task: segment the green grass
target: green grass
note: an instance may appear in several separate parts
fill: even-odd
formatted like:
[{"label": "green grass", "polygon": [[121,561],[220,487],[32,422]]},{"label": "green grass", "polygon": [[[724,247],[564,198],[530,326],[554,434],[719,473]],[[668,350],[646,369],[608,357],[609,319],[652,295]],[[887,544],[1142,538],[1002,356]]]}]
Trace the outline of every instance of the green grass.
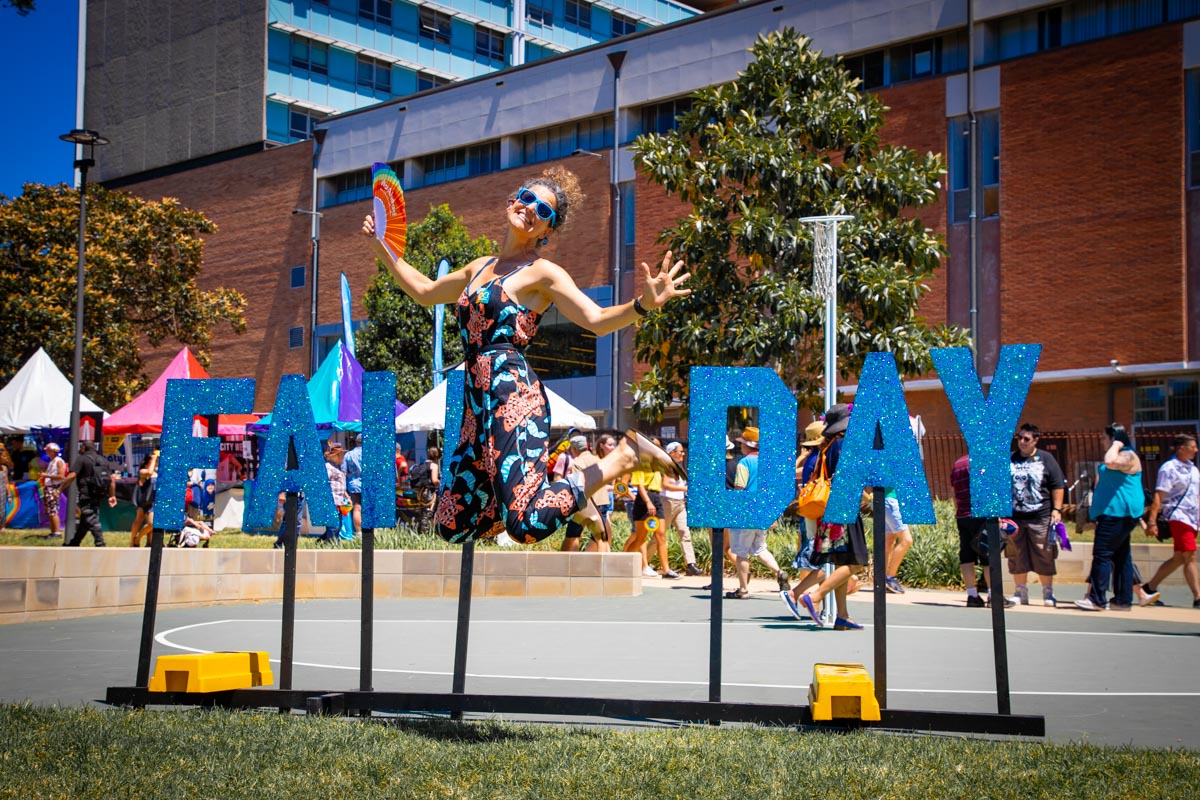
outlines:
[{"label": "green grass", "polygon": [[226,800],[373,798],[560,798],[583,799],[672,798],[942,798],[1171,798],[1193,796],[1200,779],[1200,760],[1195,752],[863,733],[843,734],[746,727],[691,727],[634,731],[510,725],[490,722],[457,724],[442,720],[375,721],[222,711],[140,711],[0,706],[0,798],[219,798]]}]

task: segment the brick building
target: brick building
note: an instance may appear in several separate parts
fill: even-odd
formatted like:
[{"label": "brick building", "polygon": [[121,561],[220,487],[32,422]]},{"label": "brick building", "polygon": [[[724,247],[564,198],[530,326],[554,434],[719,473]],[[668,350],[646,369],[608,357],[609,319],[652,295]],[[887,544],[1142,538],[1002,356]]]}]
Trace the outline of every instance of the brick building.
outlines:
[{"label": "brick building", "polygon": [[[944,152],[949,168],[942,199],[919,214],[926,225],[946,237],[950,254],[920,309],[929,320],[971,324],[971,275],[976,274],[978,352],[985,376],[1005,343],[1040,342],[1045,346],[1024,415],[1046,430],[1094,432],[1113,419],[1146,431],[1195,429],[1200,413],[1200,254],[1196,231],[1200,138],[1200,3],[1111,0],[1049,4],[1016,0],[975,0],[976,64],[968,71],[966,0],[886,0],[871,4],[779,0],[748,3],[512,69],[329,118],[319,139],[125,184],[140,195],[174,195],[209,215],[221,228],[207,242],[204,281],[242,289],[251,302],[247,335],[218,337],[213,352],[213,375],[259,377],[258,408],[267,409],[279,374],[306,371],[310,334],[322,352],[339,335],[336,273],[348,274],[358,316],[374,266],[356,231],[369,203],[369,164],[391,162],[403,176],[411,220],[432,203],[448,203],[475,234],[500,239],[500,202],[528,175],[560,161],[578,173],[591,200],[585,219],[547,249],[599,303],[632,297],[632,264],[660,256],[656,236],[680,208],[634,172],[626,145],[644,131],[671,126],[677,103],[693,90],[735,78],[756,35],[790,25],[806,34],[827,54],[839,53],[890,108],[885,136],[919,151]],[[606,339],[585,343],[591,368],[551,374],[550,386],[607,423],[615,389],[636,376],[626,332],[614,351]],[[935,376],[914,376],[906,384],[908,402],[933,434],[958,430]],[[979,164],[977,237],[971,242],[967,83],[972,73]],[[308,330],[312,267],[309,218],[292,209],[321,212],[318,326]],[[572,326],[549,324],[546,336],[578,337]],[[169,356],[164,352],[148,357],[151,371]],[[670,416],[660,424],[682,432],[680,420]]]}]

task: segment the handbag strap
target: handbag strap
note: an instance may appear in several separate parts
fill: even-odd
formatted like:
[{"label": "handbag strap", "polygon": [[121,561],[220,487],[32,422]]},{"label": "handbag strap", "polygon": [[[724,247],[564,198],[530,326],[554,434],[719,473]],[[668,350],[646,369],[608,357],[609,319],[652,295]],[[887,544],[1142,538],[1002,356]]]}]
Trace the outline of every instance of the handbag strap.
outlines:
[{"label": "handbag strap", "polygon": [[821,479],[828,480],[828,474],[826,458],[827,452],[833,441],[832,439],[820,448],[817,464],[814,469],[813,476],[814,478],[819,471]]}]

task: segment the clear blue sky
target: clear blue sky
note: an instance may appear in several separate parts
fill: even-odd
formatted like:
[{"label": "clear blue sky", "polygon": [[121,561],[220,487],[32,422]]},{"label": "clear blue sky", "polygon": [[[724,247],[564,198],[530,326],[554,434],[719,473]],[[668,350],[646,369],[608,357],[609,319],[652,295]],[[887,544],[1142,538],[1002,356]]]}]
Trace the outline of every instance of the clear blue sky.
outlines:
[{"label": "clear blue sky", "polygon": [[75,128],[78,9],[77,0],[37,0],[35,10],[26,16],[19,16],[13,9],[0,6],[0,51],[4,58],[3,76],[0,80],[0,108],[5,109],[4,122],[0,126],[0,193],[10,198],[19,195],[25,182],[50,183],[73,182],[74,147],[56,137]]}]

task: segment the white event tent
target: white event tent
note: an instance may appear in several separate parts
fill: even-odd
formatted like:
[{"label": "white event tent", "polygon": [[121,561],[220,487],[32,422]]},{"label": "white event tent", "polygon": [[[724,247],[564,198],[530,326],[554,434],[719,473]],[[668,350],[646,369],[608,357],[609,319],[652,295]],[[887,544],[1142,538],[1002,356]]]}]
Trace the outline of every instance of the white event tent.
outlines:
[{"label": "white event tent", "polygon": [[[35,428],[70,428],[73,385],[55,365],[44,349],[39,348],[0,392],[0,433],[26,433]],[[83,412],[104,412],[85,396],[81,396],[79,409]]]},{"label": "white event tent", "polygon": [[[404,433],[444,429],[445,423],[447,382],[442,382],[416,402],[403,413],[396,417],[396,433]],[[577,408],[546,386],[546,393],[549,403],[551,428],[565,428],[574,427],[581,430],[592,430],[597,427],[595,419]],[[461,364],[457,369],[462,370]]]}]

